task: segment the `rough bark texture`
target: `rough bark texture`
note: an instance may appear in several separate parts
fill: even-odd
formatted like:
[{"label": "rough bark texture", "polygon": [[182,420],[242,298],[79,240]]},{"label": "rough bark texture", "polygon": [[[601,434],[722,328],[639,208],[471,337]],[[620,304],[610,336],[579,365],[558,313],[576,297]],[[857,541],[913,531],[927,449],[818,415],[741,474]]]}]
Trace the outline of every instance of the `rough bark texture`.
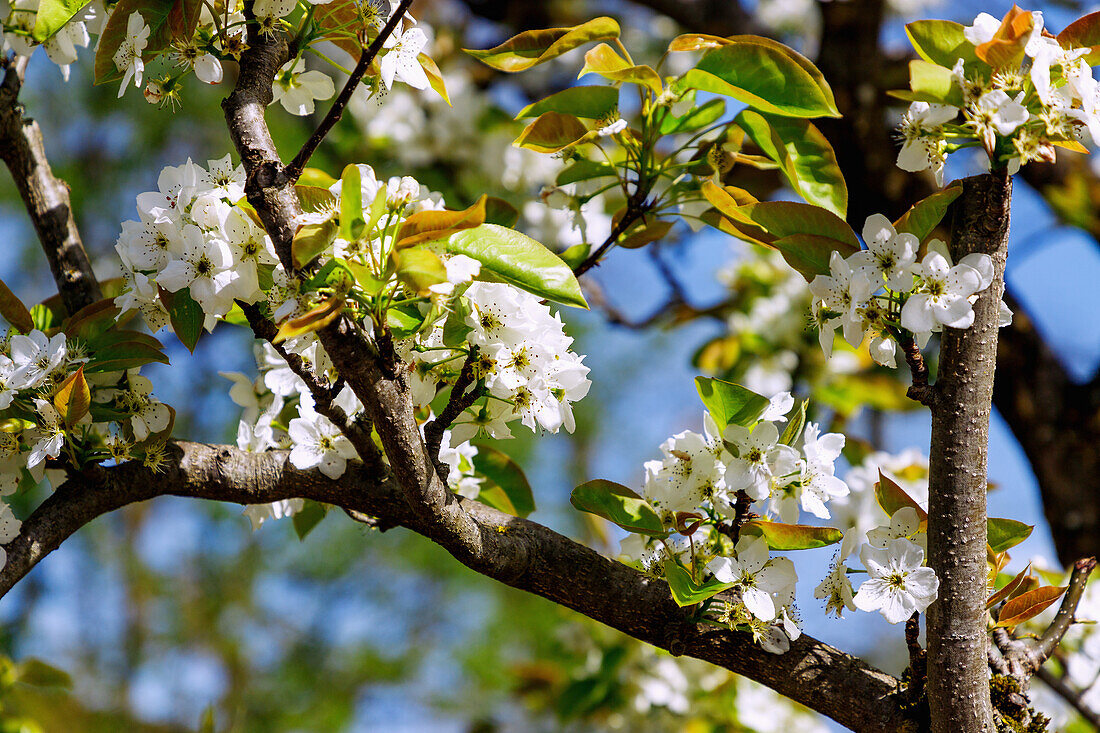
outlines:
[{"label": "rough bark texture", "polygon": [[[898,680],[839,650],[805,635],[792,644],[788,654],[771,655],[752,643],[749,636],[686,621],[684,612],[673,603],[666,583],[655,580],[529,520],[507,515],[477,502],[457,501],[483,540],[480,550],[458,558],[468,567],[491,578],[551,600],[662,649],[703,659],[762,683],[799,702],[820,711],[855,731],[906,731],[911,725],[897,707]],[[0,597],[70,534],[100,515],[130,503],[168,495],[251,504],[301,497],[327,503],[429,536],[438,533],[433,521],[412,503],[392,475],[353,462],[339,481],[328,480],[316,470],[300,471],[289,464],[286,452],[248,453],[232,447],[179,442],[170,445],[171,463],[163,474],[154,474],[136,463],[91,471],[66,483],[27,519],[19,536],[5,546],[9,560],[0,573]],[[503,567],[499,558],[511,558]]]},{"label": "rough bark texture", "polygon": [[47,159],[41,130],[36,122],[24,116],[22,106],[18,99],[26,59],[18,59],[9,63],[0,90],[0,155],[9,169],[45,252],[65,308],[70,314],[102,298],[100,288],[94,276],[78,230],[74,221],[68,186],[53,174]]},{"label": "rough bark texture", "polygon": [[969,329],[945,328],[942,335],[936,398],[932,408],[932,434],[930,457],[928,538],[929,564],[936,572],[940,582],[938,599],[928,608],[928,695],[933,733],[962,733],[994,731],[987,675],[987,638],[984,603],[986,595],[986,512],[988,435],[998,336],[998,314],[1007,250],[1011,180],[1003,173],[966,178],[954,214],[951,250],[955,262],[972,253],[987,253],[993,260],[994,280],[974,304],[975,320]]}]

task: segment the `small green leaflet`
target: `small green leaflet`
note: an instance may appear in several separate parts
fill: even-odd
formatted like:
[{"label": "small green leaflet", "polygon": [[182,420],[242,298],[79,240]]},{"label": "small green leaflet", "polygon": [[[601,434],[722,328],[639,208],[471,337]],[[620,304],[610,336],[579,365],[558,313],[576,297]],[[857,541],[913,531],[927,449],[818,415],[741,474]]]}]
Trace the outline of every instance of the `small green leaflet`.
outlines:
[{"label": "small green leaflet", "polygon": [[673,599],[681,607],[690,606],[708,599],[721,592],[734,586],[734,583],[723,583],[714,578],[712,578],[701,585],[694,583],[688,571],[673,560],[666,560],[663,566]]},{"label": "small green leaflet", "polygon": [[701,399],[720,429],[732,424],[748,427],[755,424],[770,404],[769,400],[739,385],[718,379],[705,377],[697,377],[695,382]]}]

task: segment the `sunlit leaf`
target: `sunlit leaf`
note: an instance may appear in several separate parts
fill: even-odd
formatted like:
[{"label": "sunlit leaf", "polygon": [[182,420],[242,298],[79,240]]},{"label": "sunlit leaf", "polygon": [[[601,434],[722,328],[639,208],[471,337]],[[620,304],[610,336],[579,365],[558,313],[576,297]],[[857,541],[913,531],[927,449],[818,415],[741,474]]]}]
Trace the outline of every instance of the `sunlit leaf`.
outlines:
[{"label": "sunlit leaf", "polygon": [[342,313],[345,303],[344,297],[337,295],[333,295],[311,310],[300,316],[288,319],[281,324],[277,333],[271,342],[276,344],[288,339],[318,330],[326,326],[337,318]]},{"label": "sunlit leaf", "polygon": [[63,381],[54,395],[53,402],[64,424],[70,427],[75,424],[88,413],[91,402],[90,388],[84,376],[83,365],[79,369]]},{"label": "sunlit leaf", "polygon": [[1006,599],[1014,593],[1020,588],[1029,572],[1031,567],[1030,562],[1022,571],[1015,576],[1004,586],[989,596],[986,602],[986,609],[991,608],[1002,601]]},{"label": "sunlit leaf", "polygon": [[543,153],[554,153],[577,143],[590,132],[577,117],[556,112],[546,112],[527,125],[515,141],[515,145]]},{"label": "sunlit leaf", "polygon": [[433,252],[422,247],[414,247],[403,249],[395,249],[391,251],[390,258],[394,265],[398,280],[411,290],[421,296],[427,296],[431,287],[447,281],[447,275],[445,266],[439,256]]},{"label": "sunlit leaf", "polygon": [[304,267],[328,248],[333,242],[339,232],[339,225],[335,218],[329,218],[320,223],[311,223],[300,226],[293,236],[291,249],[294,266],[299,269]]},{"label": "sunlit leaf", "polygon": [[920,20],[905,25],[906,33],[919,56],[928,62],[949,69],[953,67],[958,59],[962,58],[965,63],[981,63],[976,55],[974,46],[965,39],[964,26],[956,22],[943,20]]},{"label": "sunlit leaf", "polygon": [[537,117],[547,112],[555,112],[586,119],[600,120],[607,117],[618,108],[619,90],[612,86],[577,86],[568,88],[527,106],[516,115],[516,119]]},{"label": "sunlit leaf", "polygon": [[723,583],[713,577],[701,585],[696,583],[691,577],[687,570],[673,560],[666,560],[663,566],[673,599],[681,607],[689,606],[702,602],[735,585],[734,583]]},{"label": "sunlit leaf", "polygon": [[655,221],[636,228],[619,241],[617,246],[627,249],[637,249],[666,237],[674,222],[670,221]]},{"label": "sunlit leaf", "polygon": [[987,526],[988,544],[993,551],[997,553],[1003,552],[1017,545],[1029,537],[1035,526],[1014,520],[1005,518],[987,518]]},{"label": "sunlit leaf", "polygon": [[1083,59],[1092,67],[1100,63],[1100,11],[1082,16],[1069,25],[1057,36],[1057,40],[1064,49],[1086,48],[1092,49]]},{"label": "sunlit leaf", "polygon": [[748,427],[756,423],[770,404],[768,399],[740,385],[718,379],[705,377],[696,377],[695,382],[699,396],[720,430],[731,424]]},{"label": "sunlit leaf", "polygon": [[459,211],[443,210],[427,210],[414,213],[404,221],[397,235],[396,247],[402,248],[425,242],[443,239],[455,232],[480,226],[485,222],[486,212],[487,196],[483,194],[476,203],[464,210]]},{"label": "sunlit leaf", "polygon": [[805,525],[787,524],[762,520],[750,520],[741,527],[741,535],[762,536],[766,541],[770,549],[780,551],[791,551],[823,547],[839,542],[843,537],[843,532],[836,528]]},{"label": "sunlit leaf", "polygon": [[914,234],[919,241],[923,241],[940,224],[950,205],[962,192],[962,186],[954,184],[923,199],[915,204],[894,223],[896,231]]},{"label": "sunlit leaf", "polygon": [[874,487],[877,502],[886,514],[891,517],[902,508],[911,508],[915,510],[919,519],[922,523],[927,521],[928,513],[896,483],[879,470],[879,480]]},{"label": "sunlit leaf", "polygon": [[1020,624],[1036,616],[1055,603],[1068,589],[1064,586],[1043,586],[1017,595],[1005,603],[1001,610],[995,627],[1012,627]]},{"label": "sunlit leaf", "polygon": [[620,30],[616,21],[607,17],[600,17],[571,28],[557,28],[526,31],[515,36],[496,47],[484,50],[463,49],[467,53],[493,68],[508,72],[518,72],[548,61],[589,42],[609,40],[619,37]]},{"label": "sunlit leaf", "polygon": [[634,83],[649,89],[656,95],[662,92],[662,83],[660,77],[654,69],[645,65],[633,65],[621,56],[607,44],[602,43],[585,53],[585,64],[578,75],[578,79],[589,73],[595,73],[612,81],[623,83]]},{"label": "sunlit leaf", "polygon": [[14,328],[22,333],[26,333],[34,329],[34,321],[29,310],[4,282],[0,279],[0,315]]},{"label": "sunlit leaf", "polygon": [[494,495],[486,496],[484,489],[479,496],[480,500],[508,513],[523,517],[529,516],[535,509],[534,497],[529,483],[521,467],[506,454],[492,446],[478,443],[477,448],[478,452],[473,460],[475,470],[477,474],[486,478],[502,493],[507,502],[507,507],[501,503],[493,503]]},{"label": "sunlit leaf", "polygon": [[667,535],[659,517],[650,505],[640,496],[628,488],[614,482],[599,479],[584,483],[573,490],[569,499],[575,508],[600,516],[629,531],[637,533],[660,537]]}]

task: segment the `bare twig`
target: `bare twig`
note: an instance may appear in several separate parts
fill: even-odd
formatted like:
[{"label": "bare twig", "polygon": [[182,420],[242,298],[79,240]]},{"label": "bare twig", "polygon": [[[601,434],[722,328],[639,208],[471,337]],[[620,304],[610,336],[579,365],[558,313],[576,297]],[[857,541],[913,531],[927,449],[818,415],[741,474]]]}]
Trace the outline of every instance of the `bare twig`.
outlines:
[{"label": "bare twig", "polygon": [[16,55],[14,59],[0,58],[0,66],[5,72],[0,88],[0,157],[9,168],[45,253],[66,310],[71,314],[85,306],[103,298],[73,217],[69,188],[64,182],[53,175],[46,154],[41,130],[35,121],[25,118],[19,98],[28,58]]},{"label": "bare twig", "polygon": [[330,131],[339,120],[353,93],[386,41],[391,35],[412,3],[412,0],[402,0],[371,44],[361,54],[359,60],[349,76],[344,86],[333,102],[325,116],[287,167],[285,173],[290,182],[296,181],[310,158]]},{"label": "bare twig", "polygon": [[936,390],[934,385],[929,385],[929,372],[920,349],[911,334],[905,333],[899,342],[912,376],[912,383],[907,392],[908,397],[926,406],[931,407],[935,400]]},{"label": "bare twig", "polygon": [[[428,453],[434,460],[438,458],[443,435],[453,422],[481,396],[482,390],[476,387],[467,391],[476,381],[476,366],[479,354],[477,347],[472,347],[464,363],[460,373],[451,391],[447,404],[437,417],[425,426],[424,433]],[[446,482],[446,475],[441,477]]]},{"label": "bare twig", "polygon": [[648,192],[638,189],[632,197],[628,200],[626,210],[603,243],[572,271],[578,278],[594,266],[598,264],[605,252],[615,245],[619,238],[633,223],[646,214],[649,208],[643,201]]}]

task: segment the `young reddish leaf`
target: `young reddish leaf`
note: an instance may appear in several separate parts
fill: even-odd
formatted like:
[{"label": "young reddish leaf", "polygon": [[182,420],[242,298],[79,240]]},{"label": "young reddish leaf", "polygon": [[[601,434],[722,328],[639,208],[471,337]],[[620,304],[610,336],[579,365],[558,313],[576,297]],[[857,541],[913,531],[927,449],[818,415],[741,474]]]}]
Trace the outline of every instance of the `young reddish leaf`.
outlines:
[{"label": "young reddish leaf", "polygon": [[1031,567],[1029,563],[1023,570],[1014,577],[1003,587],[990,595],[986,603],[986,608],[988,609],[1006,599],[1019,589],[1025,578],[1028,574]]},{"label": "young reddish leaf", "polygon": [[429,82],[430,87],[439,94],[442,99],[450,106],[453,106],[449,98],[444,79],[436,63],[431,57],[421,52],[416,58],[422,67]]},{"label": "young reddish leaf", "polygon": [[486,215],[487,195],[483,194],[476,203],[464,210],[458,211],[445,210],[439,211],[421,211],[410,216],[405,220],[397,234],[396,248],[410,247],[416,244],[444,239],[454,232],[479,226],[485,222]]},{"label": "young reddish leaf", "polygon": [[84,376],[83,365],[78,370],[61,383],[53,398],[54,405],[58,411],[64,424],[70,427],[78,422],[82,417],[88,413],[91,403],[90,388]]},{"label": "young reddish leaf", "polygon": [[1068,26],[1057,36],[1057,40],[1064,49],[1089,48],[1090,52],[1085,57],[1086,63],[1093,66],[1100,62],[1100,11],[1085,15],[1076,20]]},{"label": "young reddish leaf", "polygon": [[1018,66],[1022,59],[1025,46],[1034,27],[1034,20],[1030,11],[1025,11],[1014,4],[1004,17],[1000,26],[992,39],[976,47],[976,55],[995,69]]},{"label": "young reddish leaf", "polygon": [[589,73],[595,73],[616,82],[634,83],[650,89],[654,94],[660,94],[663,87],[659,74],[649,66],[643,65],[637,66],[630,63],[617,54],[612,48],[604,42],[585,53],[585,64],[578,75],[578,79]]},{"label": "young reddish leaf", "polygon": [[1057,601],[1067,591],[1067,586],[1043,586],[1016,596],[1004,604],[999,615],[995,627],[1012,627],[1020,624],[1036,616]]},{"label": "young reddish leaf", "polygon": [[321,329],[333,321],[342,313],[345,303],[343,296],[339,295],[333,295],[314,308],[301,316],[283,321],[272,343],[277,344],[288,339]]},{"label": "young reddish leaf", "polygon": [[879,470],[879,480],[875,485],[875,493],[878,504],[888,516],[892,516],[901,508],[910,507],[915,509],[922,524],[927,521],[928,516],[926,511],[914,500],[896,483]]},{"label": "young reddish leaf", "polygon": [[34,329],[34,323],[30,312],[23,303],[1,279],[0,281],[0,313],[11,326],[22,333],[26,333]]},{"label": "young reddish leaf", "polygon": [[839,542],[843,537],[843,533],[836,528],[771,522],[762,520],[752,520],[743,524],[742,535],[763,536],[771,550],[789,551],[818,548]]},{"label": "young reddish leaf", "polygon": [[108,330],[115,324],[115,320],[120,311],[111,297],[89,304],[75,313],[61,325],[67,337],[80,337],[86,341],[90,341]]},{"label": "young reddish leaf", "polygon": [[576,117],[555,112],[546,112],[525,127],[514,143],[517,147],[524,147],[543,153],[554,153],[572,145],[578,144],[584,136],[588,134],[588,130],[580,120]]},{"label": "young reddish leaf", "polygon": [[496,47],[484,50],[464,49],[466,53],[496,69],[507,72],[519,72],[552,59],[589,42],[611,40],[619,36],[620,29],[616,21],[607,17],[599,17],[578,26],[567,28],[555,28],[526,31],[513,37]]}]

